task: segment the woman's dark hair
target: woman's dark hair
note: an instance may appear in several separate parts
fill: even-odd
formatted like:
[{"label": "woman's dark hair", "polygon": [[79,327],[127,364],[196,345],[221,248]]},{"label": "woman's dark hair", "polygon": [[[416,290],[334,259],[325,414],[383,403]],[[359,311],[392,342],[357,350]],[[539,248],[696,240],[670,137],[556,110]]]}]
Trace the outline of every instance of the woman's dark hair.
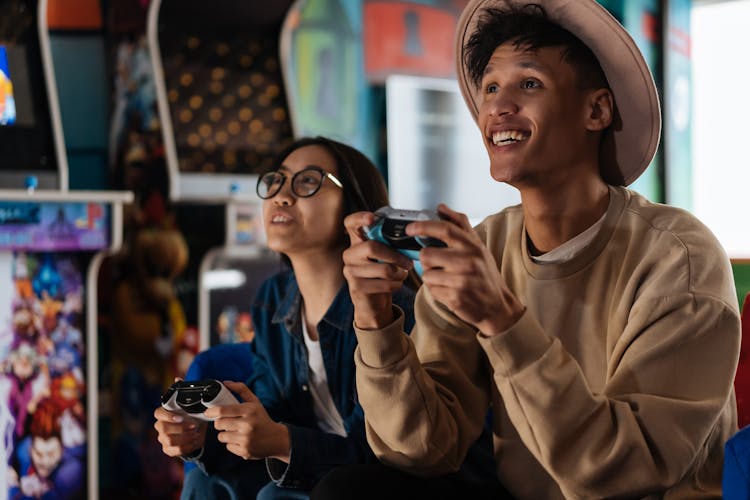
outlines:
[{"label": "woman's dark hair", "polygon": [[475,87],[479,87],[486,67],[496,48],[508,42],[513,43],[516,49],[531,50],[547,47],[563,47],[563,59],[574,67],[579,87],[586,89],[593,88],[609,88],[609,84],[598,60],[590,48],[574,35],[549,19],[543,7],[537,4],[529,4],[524,6],[517,6],[504,9],[491,8],[485,9],[478,23],[475,31],[465,45],[465,63]]}]

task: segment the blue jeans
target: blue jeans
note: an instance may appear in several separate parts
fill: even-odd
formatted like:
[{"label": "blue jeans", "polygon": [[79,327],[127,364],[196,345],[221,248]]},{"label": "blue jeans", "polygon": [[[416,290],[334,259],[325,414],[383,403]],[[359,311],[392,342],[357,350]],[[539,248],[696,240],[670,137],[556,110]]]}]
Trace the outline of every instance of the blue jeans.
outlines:
[{"label": "blue jeans", "polygon": [[269,479],[264,460],[245,463],[234,470],[224,473],[208,475],[199,468],[194,468],[185,476],[180,500],[242,500],[255,498],[259,500],[309,500],[309,491],[282,488],[278,487]]},{"label": "blue jeans", "polygon": [[261,489],[256,498],[256,500],[309,500],[311,492],[303,490],[277,487],[275,483],[271,482]]}]

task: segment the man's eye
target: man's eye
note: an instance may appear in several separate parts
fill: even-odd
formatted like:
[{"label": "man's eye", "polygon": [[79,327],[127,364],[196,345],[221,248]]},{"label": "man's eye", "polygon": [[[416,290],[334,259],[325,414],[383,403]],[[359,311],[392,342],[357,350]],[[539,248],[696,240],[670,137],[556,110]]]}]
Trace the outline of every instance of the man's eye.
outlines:
[{"label": "man's eye", "polygon": [[531,79],[526,80],[522,81],[521,87],[524,89],[530,89],[537,88],[541,86],[539,82],[535,80]]},{"label": "man's eye", "polygon": [[494,93],[498,92],[499,88],[500,87],[496,84],[492,83],[486,86],[486,92],[489,93]]}]

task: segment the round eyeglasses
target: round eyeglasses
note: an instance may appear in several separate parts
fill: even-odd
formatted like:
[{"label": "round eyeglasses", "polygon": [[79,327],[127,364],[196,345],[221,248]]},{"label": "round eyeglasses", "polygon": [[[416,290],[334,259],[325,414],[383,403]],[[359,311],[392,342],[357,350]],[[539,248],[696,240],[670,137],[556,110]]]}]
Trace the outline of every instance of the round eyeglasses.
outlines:
[{"label": "round eyeglasses", "polygon": [[[305,198],[313,196],[320,188],[325,178],[329,179],[337,186],[343,189],[342,183],[332,174],[319,167],[313,166],[309,166],[295,173],[291,178],[291,190],[294,195],[301,198]],[[277,170],[267,172],[260,177],[256,187],[256,191],[259,197],[263,199],[269,199],[275,196],[279,192],[288,176]]]}]

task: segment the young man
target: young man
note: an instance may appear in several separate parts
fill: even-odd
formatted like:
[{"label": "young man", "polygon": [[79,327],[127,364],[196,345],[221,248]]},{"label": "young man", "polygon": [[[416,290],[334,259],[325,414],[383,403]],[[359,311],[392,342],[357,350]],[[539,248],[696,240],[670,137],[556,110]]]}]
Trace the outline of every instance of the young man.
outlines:
[{"label": "young man", "polygon": [[[410,337],[402,333],[402,314],[388,298],[412,263],[383,245],[360,238],[361,227],[373,222],[372,213],[351,214],[345,221],[353,243],[344,255],[346,276],[355,308],[357,388],[365,412],[368,441],[384,463],[424,477],[454,471],[480,430],[488,407],[492,407],[495,456],[499,480],[516,498],[720,497],[723,442],[737,429],[732,383],[739,352],[740,322],[732,275],[727,257],[713,235],[686,211],[652,203],[627,188],[648,166],[658,145],[660,126],[659,102],[653,80],[641,53],[623,27],[594,0],[504,0],[472,0],[460,19],[457,39],[458,79],[465,99],[480,128],[490,159],[491,177],[519,188],[522,204],[489,217],[473,230],[465,216],[442,205],[438,209],[446,220],[412,223],[406,232],[442,239],[448,247],[421,250],[424,284],[415,303],[416,325]],[[364,491],[387,487],[360,469],[336,471],[318,486],[329,498],[353,472]]]}]

